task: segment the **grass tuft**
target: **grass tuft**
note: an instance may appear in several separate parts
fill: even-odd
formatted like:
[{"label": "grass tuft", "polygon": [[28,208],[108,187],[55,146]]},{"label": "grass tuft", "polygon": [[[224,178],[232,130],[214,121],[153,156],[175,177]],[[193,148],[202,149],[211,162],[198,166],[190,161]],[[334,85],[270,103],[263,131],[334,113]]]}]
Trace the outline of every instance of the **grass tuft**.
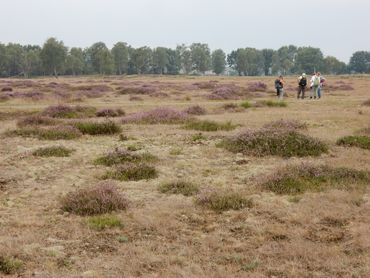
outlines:
[{"label": "grass tuft", "polygon": [[347,137],[343,137],[337,140],[337,145],[347,146],[351,146],[358,147],[364,149],[370,149],[370,137],[368,136],[345,136]]},{"label": "grass tuft", "polygon": [[214,121],[204,120],[193,120],[187,122],[184,127],[185,129],[189,129],[193,130],[210,132],[213,131],[222,131],[220,130],[228,131],[232,130],[236,128],[236,125],[234,125],[230,122],[223,123],[219,123]]},{"label": "grass tuft", "polygon": [[246,109],[253,107],[252,106],[252,105],[249,101],[245,101],[241,103],[240,106]]},{"label": "grass tuft", "polygon": [[317,166],[303,163],[299,165],[285,167],[278,170],[274,173],[266,177],[264,181],[261,182],[261,186],[265,189],[280,194],[291,194],[289,195],[301,194],[307,191],[314,192],[318,192],[330,188],[334,188],[343,190],[362,189],[366,187],[370,182],[370,172],[357,170],[346,168],[333,168],[326,166]]},{"label": "grass tuft", "polygon": [[56,119],[49,117],[38,115],[32,115],[19,120],[18,119],[17,125],[18,127],[37,126],[52,126],[58,124],[58,122]]},{"label": "grass tuft", "polygon": [[157,160],[157,157],[149,153],[138,154],[131,151],[117,148],[115,150],[104,155],[100,157],[95,160],[95,163],[101,165],[110,166],[127,163],[135,163],[152,162]]},{"label": "grass tuft", "polygon": [[9,136],[15,136],[28,137],[37,138],[41,140],[70,140],[75,139],[81,136],[83,134],[79,130],[74,127],[70,126],[57,126],[48,128],[31,127],[27,127],[7,132],[6,134]]},{"label": "grass tuft", "polygon": [[87,221],[88,226],[92,229],[100,231],[109,228],[114,228],[116,227],[120,228],[124,226],[123,225],[121,221],[117,216],[113,215],[96,215],[98,216],[93,216],[88,218]]},{"label": "grass tuft", "polygon": [[97,122],[91,121],[86,121],[82,122],[75,122],[74,125],[82,134],[97,135],[107,135],[121,133],[122,129],[118,124],[112,121]]},{"label": "grass tuft", "polygon": [[196,204],[217,211],[238,210],[249,207],[252,207],[252,200],[246,198],[239,193],[227,190],[221,190],[217,191],[213,189],[205,189],[200,192],[196,198]]},{"label": "grass tuft", "polygon": [[90,215],[103,214],[119,210],[125,210],[128,206],[128,200],[119,192],[117,187],[112,184],[108,182],[104,182],[106,183],[101,183],[91,188],[87,188],[68,193],[61,201],[62,206],[62,210],[72,213],[80,215]]},{"label": "grass tuft", "polygon": [[54,118],[77,118],[94,117],[96,113],[96,109],[95,107],[85,106],[72,106],[61,104],[60,105],[50,106],[45,109],[42,113],[43,116],[46,116]]},{"label": "grass tuft", "polygon": [[69,149],[62,146],[50,146],[52,147],[48,147],[40,148],[36,150],[32,153],[34,156],[47,157],[68,157],[74,151],[71,149]]},{"label": "grass tuft", "polygon": [[156,169],[153,166],[142,163],[137,164],[131,163],[125,163],[127,164],[117,166],[116,169],[107,171],[105,175],[103,175],[102,179],[113,179],[123,181],[133,181],[146,180],[153,179],[158,177],[158,173]]},{"label": "grass tuft", "polygon": [[224,140],[220,145],[222,147],[234,153],[242,153],[247,155],[260,156],[275,155],[285,157],[289,157],[296,156],[300,157],[309,156],[317,156],[328,152],[328,146],[319,140],[292,130],[282,130],[263,129],[255,131],[247,130],[233,137]]},{"label": "grass tuft", "polygon": [[255,107],[287,107],[287,103],[282,101],[267,100],[264,100],[256,102]]},{"label": "grass tuft", "polygon": [[9,274],[13,274],[19,271],[23,266],[23,262],[20,260],[15,258],[7,257],[0,256],[0,272],[7,275]]},{"label": "grass tuft", "polygon": [[159,190],[161,193],[174,194],[181,194],[185,196],[191,196],[199,192],[199,190],[198,186],[192,183],[184,181],[173,181],[175,182],[171,182],[165,183],[159,186]]}]

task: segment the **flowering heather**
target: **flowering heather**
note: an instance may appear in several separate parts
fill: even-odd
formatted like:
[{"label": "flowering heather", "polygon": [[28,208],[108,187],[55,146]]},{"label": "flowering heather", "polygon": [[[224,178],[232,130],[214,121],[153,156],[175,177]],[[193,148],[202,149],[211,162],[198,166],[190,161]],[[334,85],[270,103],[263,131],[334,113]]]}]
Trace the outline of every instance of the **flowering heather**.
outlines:
[{"label": "flowering heather", "polygon": [[157,170],[153,166],[142,163],[137,164],[135,163],[126,163],[116,167],[114,170],[110,170],[101,178],[106,179],[113,179],[123,181],[130,181],[147,180],[157,178],[158,176]]},{"label": "flowering heather", "polygon": [[12,92],[13,91],[12,87],[3,87],[1,90],[1,92]]},{"label": "flowering heather", "polygon": [[72,90],[77,91],[83,91],[100,92],[107,92],[112,91],[112,88],[106,85],[102,85],[102,84],[100,85],[83,85],[77,86],[72,88]]},{"label": "flowering heather", "polygon": [[228,190],[216,190],[212,188],[204,188],[196,197],[195,201],[197,205],[198,205],[214,210],[218,212],[230,210],[239,210],[244,208],[248,208],[252,207],[252,200],[244,197],[239,192],[235,192]]},{"label": "flowering heather", "polygon": [[68,193],[61,201],[61,206],[62,210],[68,212],[80,215],[92,215],[109,213],[109,212],[127,209],[129,203],[125,196],[120,192],[116,186],[109,182],[103,182],[93,187],[77,190],[77,191]]},{"label": "flowering heather", "polygon": [[127,162],[131,163],[135,163],[150,162],[157,160],[157,158],[149,153],[145,153],[139,154],[128,150],[117,148],[113,151],[109,152],[95,160],[96,165],[97,164],[109,166],[127,163]]},{"label": "flowering heather", "polygon": [[95,107],[85,106],[72,106],[61,104],[60,105],[50,106],[45,109],[42,113],[42,115],[51,117],[56,118],[77,118],[90,117],[94,117],[96,112],[96,108]]},{"label": "flowering heather", "polygon": [[99,117],[115,117],[124,116],[125,114],[125,112],[121,109],[119,108],[115,109],[107,108],[103,108],[105,109],[101,109],[96,112],[96,116]]},{"label": "flowering heather", "polygon": [[184,112],[190,115],[205,115],[207,113],[206,109],[198,105],[193,105],[195,106],[191,106],[183,110],[183,112]]},{"label": "flowering heather", "polygon": [[174,110],[176,109],[161,107],[163,108],[158,108],[148,111],[135,113],[124,117],[121,121],[125,124],[129,123],[146,124],[174,124],[183,123],[189,119],[189,115],[185,112]]},{"label": "flowering heather", "polygon": [[334,84],[326,84],[325,82],[324,89],[324,90],[333,91],[351,91],[355,89],[349,84],[345,83],[341,81]]},{"label": "flowering heather", "polygon": [[316,192],[332,188],[348,190],[357,189],[363,189],[370,183],[370,172],[366,171],[362,171],[346,168],[333,168],[323,165],[315,165],[306,163],[295,165],[290,165],[277,170],[277,171],[263,178],[259,182],[264,189],[272,191],[278,194],[300,194],[307,191]]},{"label": "flowering heather", "polygon": [[56,119],[39,115],[32,115],[18,120],[17,125],[18,127],[35,126],[51,126],[57,124],[58,122]]},{"label": "flowering heather", "polygon": [[42,99],[45,98],[45,94],[41,92],[35,91],[31,91],[33,92],[19,92],[9,93],[8,96],[14,98],[19,98],[30,99],[34,101],[37,101]]},{"label": "flowering heather", "polygon": [[265,92],[267,89],[267,85],[265,83],[261,82],[255,82],[248,84],[247,89],[247,91],[252,92]]},{"label": "flowering heather", "polygon": [[307,129],[307,124],[305,123],[300,122],[296,120],[285,120],[282,119],[268,123],[263,126],[263,128],[268,129],[274,129],[283,130],[281,129],[288,130],[292,130]]},{"label": "flowering heather", "polygon": [[150,94],[149,93],[150,97],[165,98],[168,98],[169,96],[169,94],[162,92],[155,92]]},{"label": "flowering heather", "polygon": [[191,84],[194,86],[198,87],[200,89],[214,89],[217,85],[218,82],[216,81],[211,81],[207,82],[198,82]]},{"label": "flowering heather", "polygon": [[252,130],[246,130],[237,135],[225,140],[221,145],[228,150],[235,153],[243,153],[247,155],[260,156],[275,155],[285,157],[289,157],[296,156],[300,157],[309,156],[318,156],[329,151],[327,145],[317,139],[311,137],[297,132],[294,130],[290,130],[262,129],[254,131]]},{"label": "flowering heather", "polygon": [[213,91],[210,95],[207,96],[208,99],[215,100],[233,100],[241,98],[240,97],[240,93],[239,95],[240,88],[237,87],[232,85],[230,86],[224,85],[219,87],[218,87],[215,89]]}]

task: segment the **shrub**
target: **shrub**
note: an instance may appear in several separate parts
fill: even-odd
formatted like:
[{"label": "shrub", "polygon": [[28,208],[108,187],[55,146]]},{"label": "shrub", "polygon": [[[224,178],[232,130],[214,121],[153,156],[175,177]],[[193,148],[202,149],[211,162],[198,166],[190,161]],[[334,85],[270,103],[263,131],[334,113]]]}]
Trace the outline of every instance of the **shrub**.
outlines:
[{"label": "shrub", "polygon": [[282,119],[268,123],[263,126],[263,128],[268,129],[275,129],[282,130],[280,129],[292,130],[307,129],[307,124],[305,123],[300,122],[296,120],[285,120]]},{"label": "shrub", "polygon": [[370,106],[370,99],[367,100],[362,103],[363,106]]},{"label": "shrub", "polygon": [[139,95],[149,95],[155,93],[157,90],[157,88],[153,86],[145,85],[144,85],[140,87],[127,87],[119,88],[119,94],[125,94],[132,95],[130,94]]},{"label": "shrub", "polygon": [[185,196],[191,196],[197,193],[198,193],[199,189],[198,186],[192,183],[184,181],[177,181],[173,182],[165,183],[159,186],[159,190],[161,193],[174,194],[181,194]]},{"label": "shrub", "polygon": [[50,126],[59,123],[56,119],[39,115],[32,115],[19,120],[18,119],[17,125],[18,127],[33,126]]},{"label": "shrub", "polygon": [[234,153],[243,153],[249,155],[259,156],[274,155],[285,157],[289,157],[296,156],[300,157],[307,156],[318,156],[329,151],[327,145],[320,141],[307,135],[301,134],[293,130],[282,130],[262,129],[255,131],[247,130],[231,138],[224,140],[221,144],[221,146]]},{"label": "shrub", "polygon": [[203,206],[216,211],[237,210],[252,206],[252,200],[244,197],[239,193],[228,190],[221,190],[217,191],[212,189],[205,189],[200,192],[196,198],[196,204]]},{"label": "shrub", "polygon": [[129,123],[146,124],[174,124],[183,123],[190,118],[187,113],[169,108],[158,108],[145,112],[140,112],[133,114],[127,116],[123,118],[122,122],[125,124]]},{"label": "shrub", "polygon": [[37,138],[43,140],[69,140],[77,138],[81,136],[82,134],[79,130],[74,127],[70,126],[57,126],[53,127],[47,128],[29,127],[21,128],[20,129],[8,132],[7,134],[12,136],[31,137]]},{"label": "shrub", "polygon": [[251,102],[245,101],[241,103],[240,106],[246,109],[250,108],[253,106],[249,103]]},{"label": "shrub", "polygon": [[48,147],[40,148],[36,150],[32,153],[34,156],[49,157],[68,157],[73,151],[73,150],[66,148],[62,146],[51,146],[53,147]]},{"label": "shrub", "polygon": [[122,149],[116,148],[115,150],[104,155],[95,160],[96,165],[97,164],[109,166],[127,163],[127,162],[132,163],[136,163],[149,162],[157,160],[157,158],[151,154],[147,153],[140,154],[134,153],[130,151]]},{"label": "shrub", "polygon": [[218,131],[223,130],[228,131],[232,130],[236,128],[236,125],[232,125],[231,122],[222,123],[218,123],[213,121],[203,120],[193,120],[187,122],[184,127],[185,129],[189,129],[201,131]]},{"label": "shrub", "polygon": [[191,136],[191,141],[194,142],[199,142],[207,139],[202,133],[198,133]]},{"label": "shrub", "polygon": [[152,166],[142,163],[135,164],[133,163],[126,163],[126,164],[118,166],[117,168],[112,171],[109,171],[101,178],[106,179],[113,179],[123,181],[130,181],[147,180],[157,178],[158,174],[156,169]]},{"label": "shrub", "polygon": [[105,183],[101,183],[91,188],[86,188],[78,190],[77,191],[68,193],[61,201],[62,206],[62,210],[72,213],[80,215],[88,215],[103,214],[119,210],[125,210],[128,206],[128,202],[124,195],[123,195],[118,191],[117,187],[110,183],[106,182]]},{"label": "shrub", "polygon": [[370,137],[368,136],[345,136],[347,137],[343,137],[337,140],[337,145],[349,146],[353,146],[365,149],[370,149]]},{"label": "shrub", "polygon": [[129,99],[131,101],[143,101],[144,99],[138,96],[130,96]]},{"label": "shrub", "polygon": [[104,108],[106,109],[101,109],[96,112],[96,116],[99,117],[115,117],[124,116],[125,114],[125,113],[122,109],[118,108],[116,109]]},{"label": "shrub", "polygon": [[208,99],[215,100],[230,100],[239,99],[240,97],[240,88],[239,88],[235,86],[231,86],[223,85],[223,86],[216,88],[211,94],[207,96]]},{"label": "shrub", "polygon": [[256,102],[255,106],[258,107],[266,107],[264,106],[271,107],[287,107],[287,103],[282,101],[265,100],[264,101],[260,101]]},{"label": "shrub", "polygon": [[88,218],[87,221],[88,226],[93,229],[101,231],[107,228],[112,228],[117,227],[119,228],[123,226],[120,219],[117,216],[113,215],[96,215],[98,216],[93,216]]},{"label": "shrub", "polygon": [[364,188],[370,183],[370,172],[354,170],[355,169],[341,168],[333,168],[326,166],[316,166],[311,164],[303,163],[299,165],[285,167],[278,170],[274,173],[268,176],[261,182],[261,186],[265,189],[280,194],[300,194],[307,191],[316,192],[321,191],[327,188],[334,188],[347,190]]},{"label": "shrub", "polygon": [[4,273],[5,274],[13,274],[20,270],[22,268],[23,264],[24,263],[20,260],[15,258],[7,257],[0,256],[0,272]]},{"label": "shrub", "polygon": [[205,115],[207,113],[205,108],[202,107],[198,105],[194,105],[189,107],[184,110],[183,111],[183,112],[188,114],[191,115]]},{"label": "shrub", "polygon": [[1,90],[1,92],[12,92],[13,91],[12,87],[3,87]]},{"label": "shrub", "polygon": [[112,121],[97,122],[91,121],[86,121],[82,122],[75,122],[74,125],[82,134],[97,135],[106,135],[119,133],[123,130],[122,129],[118,124]]},{"label": "shrub", "polygon": [[79,106],[57,105],[55,106],[50,106],[45,109],[42,113],[42,115],[51,117],[56,118],[79,118],[90,117],[94,117],[96,112],[96,107],[80,106]]},{"label": "shrub", "polygon": [[267,89],[267,85],[265,83],[261,82],[254,82],[249,84],[248,85],[247,90],[250,92],[265,92]]}]

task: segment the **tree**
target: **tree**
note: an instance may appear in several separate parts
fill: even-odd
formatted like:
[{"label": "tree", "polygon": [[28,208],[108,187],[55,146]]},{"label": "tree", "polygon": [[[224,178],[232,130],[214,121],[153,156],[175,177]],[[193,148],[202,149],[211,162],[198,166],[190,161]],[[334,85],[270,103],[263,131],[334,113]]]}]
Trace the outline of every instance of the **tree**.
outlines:
[{"label": "tree", "polygon": [[349,66],[350,70],[356,73],[370,73],[370,52],[368,51],[357,51],[352,55],[350,59]]},{"label": "tree", "polygon": [[169,61],[168,52],[167,53],[167,48],[163,47],[158,47],[154,49],[152,54],[153,56],[153,67],[154,73],[164,74],[167,70],[167,65]]},{"label": "tree", "polygon": [[181,67],[181,59],[179,56],[177,51],[169,48],[167,49],[166,49],[168,60],[167,65],[166,63],[167,74],[175,75],[180,73],[179,72]]},{"label": "tree", "polygon": [[23,71],[25,63],[25,51],[22,46],[23,45],[9,43],[6,47],[6,58],[7,64],[6,62],[7,74],[9,76],[15,76],[23,74],[24,76],[24,71]]},{"label": "tree", "polygon": [[235,68],[238,72],[239,76],[243,75],[241,74],[247,75],[247,54],[246,49],[240,48],[236,50]]},{"label": "tree", "polygon": [[40,57],[41,49],[39,46],[35,45],[30,45],[23,47],[25,52],[25,54],[23,64],[23,69],[24,75],[25,77],[41,75],[42,73],[42,63]]},{"label": "tree", "polygon": [[152,51],[149,47],[145,46],[133,50],[132,52],[131,59],[132,64],[136,73],[141,74],[145,73],[149,73],[151,68],[152,62]]},{"label": "tree", "polygon": [[275,52],[273,49],[262,49],[262,54],[264,61],[264,75],[266,76],[271,75],[272,71],[273,63],[273,56]]},{"label": "tree", "polygon": [[206,72],[205,71],[209,70],[210,66],[211,59],[210,54],[210,50],[208,46],[208,44],[194,43],[190,46],[192,65],[193,69],[204,74]]},{"label": "tree", "polygon": [[226,64],[226,56],[223,50],[222,49],[218,49],[212,52],[212,66],[213,72],[217,74],[218,75],[224,72]]},{"label": "tree", "polygon": [[316,71],[321,71],[324,67],[324,62],[323,55],[320,49],[319,48],[307,47],[302,47],[298,48],[295,60],[295,64],[294,68],[296,73],[301,73],[303,72],[308,73],[312,73]]},{"label": "tree", "polygon": [[114,63],[113,58],[109,50],[103,42],[97,42],[90,47],[90,50],[91,60],[94,71],[100,74],[109,74],[113,72],[114,67]]},{"label": "tree", "polygon": [[128,68],[129,54],[128,50],[127,43],[123,42],[118,42],[113,46],[112,51],[115,67],[115,72],[120,75],[124,74],[122,73],[127,73]]},{"label": "tree", "polygon": [[77,48],[73,47],[75,48],[71,48],[66,60],[66,72],[73,75],[78,75],[82,73],[83,73],[85,65],[84,64],[84,54],[82,49],[81,48]]},{"label": "tree", "polygon": [[181,70],[187,74],[189,74],[190,73],[192,69],[191,50],[186,45],[182,44],[183,45],[178,45],[176,48],[177,57],[179,58],[180,62],[180,66]]},{"label": "tree", "polygon": [[346,72],[347,68],[346,64],[345,63],[340,61],[336,58],[332,56],[328,56],[324,58],[324,72],[330,74],[342,74]]},{"label": "tree", "polygon": [[[272,66],[276,68],[274,69],[281,74],[287,75],[293,73],[293,69],[295,64],[295,60],[297,53],[297,47],[293,45],[288,45],[290,46],[284,46],[280,48],[277,52],[279,59],[278,61],[275,61],[275,65]],[[276,69],[277,65],[279,65],[279,69],[278,70]]]},{"label": "tree", "polygon": [[264,71],[264,59],[261,51],[258,50],[254,48],[246,48],[244,53],[246,61],[246,66],[244,74],[246,75],[253,76],[261,75]]},{"label": "tree", "polygon": [[62,41],[57,41],[56,38],[49,38],[44,44],[40,54],[40,56],[45,72],[49,73],[54,74],[55,77],[57,77],[59,72],[63,69],[65,62],[67,54],[67,49]]},{"label": "tree", "polygon": [[6,47],[5,45],[0,43],[0,76],[2,76],[2,77],[7,75],[7,62]]}]

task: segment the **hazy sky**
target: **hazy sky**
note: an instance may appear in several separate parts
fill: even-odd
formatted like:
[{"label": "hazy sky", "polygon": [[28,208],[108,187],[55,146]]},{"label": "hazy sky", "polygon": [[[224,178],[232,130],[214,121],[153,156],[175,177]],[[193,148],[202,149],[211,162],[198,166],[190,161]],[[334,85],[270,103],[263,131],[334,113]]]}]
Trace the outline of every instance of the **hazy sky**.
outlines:
[{"label": "hazy sky", "polygon": [[212,49],[221,48],[228,52],[239,47],[271,48],[276,49],[283,45],[292,44],[299,46],[311,46],[320,47],[325,55],[332,55],[346,62],[355,50],[370,50],[370,0],[218,0],[54,0],[0,0],[1,9],[0,22],[0,43],[14,42],[25,44],[42,44],[47,38],[52,36],[64,41],[67,46],[75,46],[86,47],[98,41],[104,41],[110,48],[116,41],[125,41],[135,47],[146,45],[153,47],[158,46],[174,47],[181,43],[204,42],[209,44]]}]

